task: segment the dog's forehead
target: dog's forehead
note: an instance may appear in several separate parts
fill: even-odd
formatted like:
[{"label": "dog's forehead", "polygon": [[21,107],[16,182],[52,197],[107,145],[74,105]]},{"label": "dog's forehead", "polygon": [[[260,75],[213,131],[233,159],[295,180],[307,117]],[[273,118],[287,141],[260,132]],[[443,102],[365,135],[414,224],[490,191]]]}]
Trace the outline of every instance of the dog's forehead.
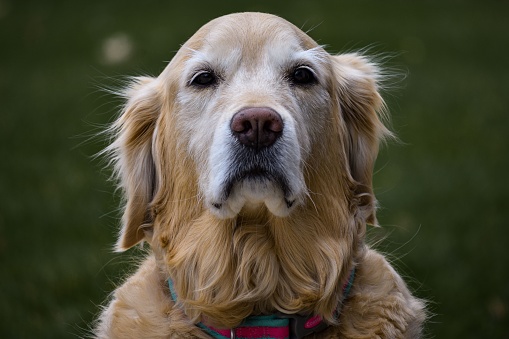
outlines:
[{"label": "dog's forehead", "polygon": [[188,42],[186,48],[205,56],[213,61],[217,60],[227,64],[235,59],[240,60],[249,64],[254,64],[262,58],[268,56],[273,60],[279,60],[287,58],[293,53],[313,49],[318,46],[314,40],[292,24],[281,18],[273,15],[260,13],[237,13],[218,18],[203,26]]}]

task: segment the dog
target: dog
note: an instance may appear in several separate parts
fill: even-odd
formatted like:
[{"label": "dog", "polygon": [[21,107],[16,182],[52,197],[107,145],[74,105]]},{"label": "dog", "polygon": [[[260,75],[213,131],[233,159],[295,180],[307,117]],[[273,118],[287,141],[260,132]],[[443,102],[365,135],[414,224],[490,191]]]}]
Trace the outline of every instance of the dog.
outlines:
[{"label": "dog", "polygon": [[367,224],[376,225],[376,203],[372,183],[373,168],[380,142],[392,134],[384,124],[385,106],[379,93],[382,76],[379,67],[367,57],[355,53],[331,55],[296,26],[274,15],[258,13],[236,13],[215,19],[203,26],[185,43],[158,77],[137,77],[122,93],[126,101],[119,118],[111,125],[112,143],[105,151],[109,155],[125,199],[122,227],[116,249],[122,252],[144,241],[150,249],[137,271],[115,290],[94,326],[94,335],[101,338],[419,338],[425,319],[425,303],[412,295],[402,279],[382,255],[369,247],[364,241]]}]

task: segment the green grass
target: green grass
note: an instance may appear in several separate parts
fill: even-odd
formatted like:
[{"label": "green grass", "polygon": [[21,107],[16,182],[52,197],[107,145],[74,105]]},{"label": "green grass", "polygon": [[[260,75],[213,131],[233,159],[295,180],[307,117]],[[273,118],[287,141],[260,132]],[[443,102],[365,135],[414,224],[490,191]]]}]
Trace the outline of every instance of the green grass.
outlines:
[{"label": "green grass", "polygon": [[[503,2],[441,2],[363,1],[343,3],[338,1],[292,2],[263,1],[183,2],[107,2],[0,1],[0,273],[0,338],[69,338],[84,336],[99,306],[132,262],[131,254],[111,254],[118,223],[118,198],[100,162],[90,158],[105,145],[104,140],[86,141],[116,114],[117,99],[102,92],[97,87],[117,85],[122,75],[159,74],[181,43],[210,18],[236,11],[255,10],[276,13],[309,31],[311,36],[334,52],[372,46],[372,52],[394,54],[389,65],[407,71],[408,77],[386,96],[393,116],[394,128],[404,144],[384,147],[378,162],[375,185],[382,208],[378,216],[383,228],[372,232],[372,238],[385,237],[378,247],[390,255],[417,295],[428,300],[432,316],[426,328],[431,338],[509,338],[509,250],[506,244],[509,233],[505,218],[509,205],[509,140],[507,135],[509,124],[508,6]],[[105,64],[102,45],[108,38],[123,35],[129,38],[133,50],[121,63]]]}]

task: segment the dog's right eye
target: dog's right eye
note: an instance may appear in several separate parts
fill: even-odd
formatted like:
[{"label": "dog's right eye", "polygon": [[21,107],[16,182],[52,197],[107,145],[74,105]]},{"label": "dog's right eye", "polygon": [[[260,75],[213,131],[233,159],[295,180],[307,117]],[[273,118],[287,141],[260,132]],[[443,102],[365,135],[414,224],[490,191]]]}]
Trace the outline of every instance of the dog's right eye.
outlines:
[{"label": "dog's right eye", "polygon": [[207,87],[215,84],[217,80],[216,76],[213,72],[209,71],[201,71],[196,74],[191,80],[190,84],[191,86],[202,87]]}]

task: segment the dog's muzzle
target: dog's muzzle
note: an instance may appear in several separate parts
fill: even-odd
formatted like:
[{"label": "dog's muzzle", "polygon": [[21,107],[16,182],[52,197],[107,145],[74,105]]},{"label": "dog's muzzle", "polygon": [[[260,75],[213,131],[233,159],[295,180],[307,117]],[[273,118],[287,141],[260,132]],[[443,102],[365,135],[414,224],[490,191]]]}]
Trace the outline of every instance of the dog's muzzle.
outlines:
[{"label": "dog's muzzle", "polygon": [[230,122],[229,129],[230,136],[225,157],[221,159],[220,182],[215,188],[215,198],[210,204],[214,212],[223,217],[232,217],[238,213],[245,204],[257,205],[263,202],[273,214],[280,216],[286,216],[295,204],[302,182],[299,175],[294,172],[299,172],[300,157],[290,150],[298,147],[294,140],[287,135],[282,117],[275,110],[265,107],[249,107],[241,110],[234,114]]}]

